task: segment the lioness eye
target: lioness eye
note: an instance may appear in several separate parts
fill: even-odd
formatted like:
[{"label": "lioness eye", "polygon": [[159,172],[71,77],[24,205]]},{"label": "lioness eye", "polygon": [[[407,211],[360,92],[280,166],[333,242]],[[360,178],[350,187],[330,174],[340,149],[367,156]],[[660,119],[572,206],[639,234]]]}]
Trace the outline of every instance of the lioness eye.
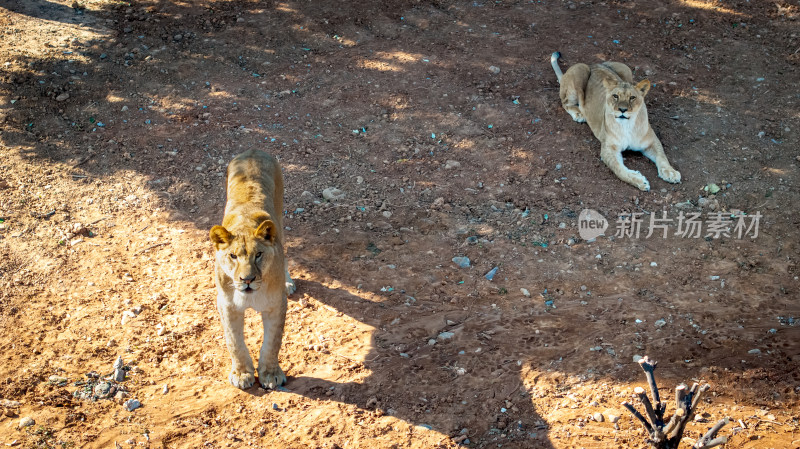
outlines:
[{"label": "lioness eye", "polygon": [[634,102],[636,98],[635,96],[631,96],[630,99],[631,103],[633,100]]},{"label": "lioness eye", "polygon": [[617,94],[613,94],[612,97],[616,100],[620,99],[619,98]]},{"label": "lioness eye", "polygon": [[230,254],[231,259],[237,259],[237,256],[234,254]]},{"label": "lioness eye", "polygon": [[260,259],[262,255],[262,252],[258,252],[256,255],[256,259]]}]

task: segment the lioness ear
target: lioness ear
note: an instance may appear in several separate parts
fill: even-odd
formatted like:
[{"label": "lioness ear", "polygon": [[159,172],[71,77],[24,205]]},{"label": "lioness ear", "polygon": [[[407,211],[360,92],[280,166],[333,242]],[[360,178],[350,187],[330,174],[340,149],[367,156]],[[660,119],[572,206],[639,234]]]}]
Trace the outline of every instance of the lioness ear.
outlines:
[{"label": "lioness ear", "polygon": [[222,245],[226,245],[233,239],[233,235],[227,229],[222,226],[217,225],[212,227],[209,233],[210,239],[213,243],[217,250]]},{"label": "lioness ear", "polygon": [[254,236],[262,239],[268,242],[273,243],[276,236],[276,231],[274,222],[268,219],[262,222],[254,232]]},{"label": "lioness ear", "polygon": [[643,96],[646,96],[649,91],[651,87],[649,80],[645,79],[636,84],[635,88],[641,92]]},{"label": "lioness ear", "polygon": [[609,78],[603,78],[603,84],[605,88],[609,91],[613,90],[618,84],[618,82],[613,80]]}]

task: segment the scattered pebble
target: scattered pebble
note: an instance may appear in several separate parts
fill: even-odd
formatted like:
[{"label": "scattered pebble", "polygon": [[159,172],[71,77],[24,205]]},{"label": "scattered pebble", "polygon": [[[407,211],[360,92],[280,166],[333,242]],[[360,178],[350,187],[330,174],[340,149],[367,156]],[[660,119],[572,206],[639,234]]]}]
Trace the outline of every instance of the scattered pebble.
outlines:
[{"label": "scattered pebble", "polygon": [[62,102],[66,100],[70,97],[69,93],[66,93],[66,92],[59,95],[55,98],[57,102]]},{"label": "scattered pebble", "polygon": [[657,262],[651,262],[650,265],[652,267],[656,267],[658,266]]},{"label": "scattered pebble", "polygon": [[113,366],[114,372],[114,381],[119,382],[123,382],[126,376],[126,372],[124,368],[124,363],[122,357],[118,356]]},{"label": "scattered pebble", "polygon": [[324,199],[331,201],[335,201],[345,198],[346,194],[337,188],[330,187],[323,190],[322,194]]},{"label": "scattered pebble", "polygon": [[458,256],[452,258],[452,261],[461,268],[469,268],[470,266],[470,259],[467,257]]},{"label": "scattered pebble", "polygon": [[490,66],[489,69],[489,71],[496,75],[500,73],[501,71],[501,69],[499,67],[495,66]]},{"label": "scattered pebble", "polygon": [[453,332],[445,331],[446,332],[441,332],[437,337],[438,340],[448,340],[453,338],[455,334]]},{"label": "scattered pebble", "polygon": [[131,411],[131,412],[136,409],[141,407],[142,404],[136,399],[129,399],[124,402],[123,406],[127,411]]},{"label": "scattered pebble", "polygon": [[29,417],[24,417],[20,419],[18,426],[20,429],[25,427],[29,427],[35,425],[35,421],[33,418]]},{"label": "scattered pebble", "polygon": [[664,319],[660,319],[654,322],[654,326],[657,328],[661,328],[665,326],[666,325],[666,321]]},{"label": "scattered pebble", "polygon": [[524,288],[520,288],[520,292],[526,297],[531,297],[530,291]]},{"label": "scattered pebble", "polygon": [[617,423],[620,419],[620,416],[613,414],[609,414],[608,417],[609,422],[613,423]]},{"label": "scattered pebble", "polygon": [[452,169],[460,168],[461,166],[460,162],[453,160],[447,160],[444,168],[449,170]]},{"label": "scattered pebble", "polygon": [[604,416],[603,414],[599,412],[595,412],[592,416],[593,420],[597,422],[604,422],[605,420]]},{"label": "scattered pebble", "polygon": [[634,355],[632,358],[632,359],[634,363],[638,363],[643,357],[639,355]]},{"label": "scattered pebble", "polygon": [[747,352],[750,354],[761,354],[761,350],[756,348],[757,349],[752,349]]}]

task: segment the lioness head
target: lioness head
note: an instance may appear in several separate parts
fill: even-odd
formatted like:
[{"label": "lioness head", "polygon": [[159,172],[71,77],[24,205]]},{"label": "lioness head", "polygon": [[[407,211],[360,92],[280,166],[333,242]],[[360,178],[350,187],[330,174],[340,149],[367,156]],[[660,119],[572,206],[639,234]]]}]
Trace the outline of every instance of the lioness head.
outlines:
[{"label": "lioness head", "polygon": [[261,222],[255,230],[250,229],[236,234],[232,233],[223,226],[213,226],[210,231],[210,238],[216,250],[216,257],[217,265],[231,281],[235,290],[247,293],[258,290],[262,286],[264,273],[270,273],[270,267],[277,255],[283,252],[275,245],[276,233],[275,224],[268,219]]},{"label": "lioness head", "polygon": [[606,114],[612,114],[618,120],[622,121],[634,118],[641,108],[644,103],[644,98],[650,89],[650,84],[648,80],[643,80],[634,86],[626,82],[622,82],[616,83],[610,80],[604,80],[607,91],[606,106]]}]

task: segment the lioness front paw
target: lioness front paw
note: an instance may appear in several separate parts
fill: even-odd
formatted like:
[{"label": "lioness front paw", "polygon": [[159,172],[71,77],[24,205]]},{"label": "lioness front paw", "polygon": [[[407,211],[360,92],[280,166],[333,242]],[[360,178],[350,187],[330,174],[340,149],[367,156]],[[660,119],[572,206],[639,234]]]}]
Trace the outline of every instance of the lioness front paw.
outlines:
[{"label": "lioness front paw", "polygon": [[262,387],[266,389],[274,389],[282,385],[286,382],[286,377],[280,366],[276,365],[274,367],[262,369],[264,370],[259,369],[259,382]]},{"label": "lioness front paw", "polygon": [[667,168],[661,169],[659,171],[659,177],[668,182],[673,183],[681,183],[681,175],[678,171],[671,167]]},{"label": "lioness front paw", "polygon": [[251,387],[255,382],[255,378],[254,373],[241,372],[234,370],[232,370],[229,376],[229,380],[232,385],[238,388],[243,390]]},{"label": "lioness front paw", "polygon": [[628,182],[639,189],[643,191],[650,191],[650,186],[649,182],[642,174],[637,171],[632,171],[629,178],[627,182]]},{"label": "lioness front paw", "polygon": [[567,111],[569,112],[575,122],[581,123],[585,123],[586,121],[585,117],[578,111],[576,110]]}]

